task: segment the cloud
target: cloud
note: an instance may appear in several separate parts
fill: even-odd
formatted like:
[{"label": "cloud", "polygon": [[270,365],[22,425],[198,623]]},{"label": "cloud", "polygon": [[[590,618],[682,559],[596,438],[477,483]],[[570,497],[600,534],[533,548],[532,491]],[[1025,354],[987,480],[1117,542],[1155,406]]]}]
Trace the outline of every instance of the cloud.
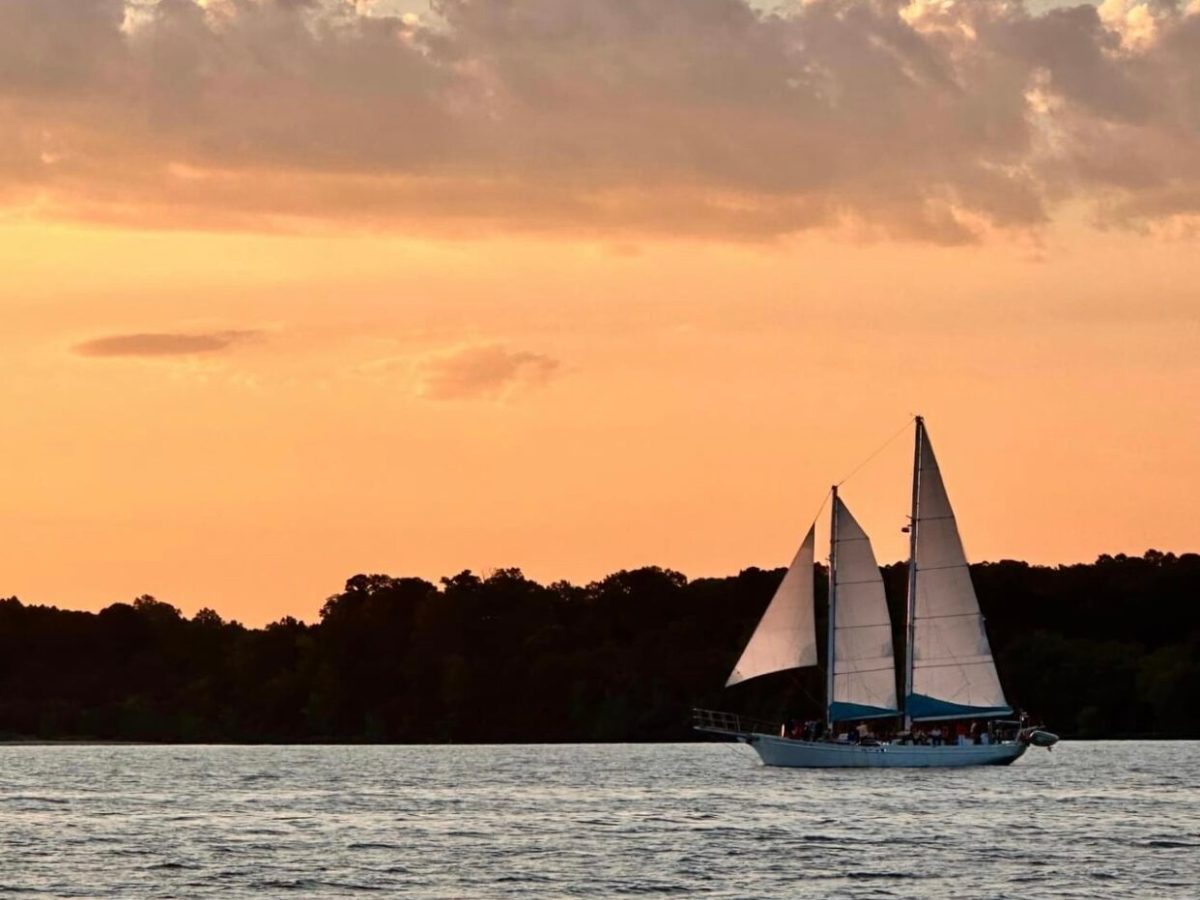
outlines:
[{"label": "cloud", "polygon": [[160,357],[217,353],[228,349],[236,344],[259,337],[261,332],[244,330],[227,330],[214,332],[185,334],[177,333],[139,333],[107,336],[93,339],[80,343],[73,348],[74,352],[84,357]]},{"label": "cloud", "polygon": [[510,350],[500,344],[485,344],[464,347],[426,357],[418,363],[419,394],[427,399],[440,400],[493,399],[517,389],[544,384],[559,373],[560,361],[542,354]]},{"label": "cloud", "polygon": [[617,242],[649,233],[730,239],[765,239],[815,228],[851,228],[865,235],[953,243],[976,240],[992,230],[1033,230],[1052,220],[1066,200],[1088,200],[1109,224],[1127,225],[1200,212],[1200,5],[1157,0],[1117,0],[1033,13],[1019,0],[801,0],[772,12],[739,0],[436,0],[433,16],[388,15],[389,4],[307,0],[8,0],[0,5],[0,205],[26,205],[45,214],[146,227],[284,227],[313,220],[435,233],[498,229],[598,234]]}]

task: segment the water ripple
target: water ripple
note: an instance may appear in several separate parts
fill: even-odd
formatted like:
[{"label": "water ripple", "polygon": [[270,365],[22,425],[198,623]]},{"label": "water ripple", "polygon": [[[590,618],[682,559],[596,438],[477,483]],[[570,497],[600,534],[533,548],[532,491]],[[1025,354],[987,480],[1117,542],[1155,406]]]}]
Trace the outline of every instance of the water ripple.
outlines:
[{"label": "water ripple", "polygon": [[1065,743],[1052,754],[1032,753],[1009,769],[814,771],[764,769],[748,749],[714,745],[494,747],[290,747],[0,746],[0,895],[47,897],[331,898],[366,893],[441,898],[700,896],[725,898],[772,897],[921,898],[943,896],[1050,898],[1200,897],[1200,743]]}]

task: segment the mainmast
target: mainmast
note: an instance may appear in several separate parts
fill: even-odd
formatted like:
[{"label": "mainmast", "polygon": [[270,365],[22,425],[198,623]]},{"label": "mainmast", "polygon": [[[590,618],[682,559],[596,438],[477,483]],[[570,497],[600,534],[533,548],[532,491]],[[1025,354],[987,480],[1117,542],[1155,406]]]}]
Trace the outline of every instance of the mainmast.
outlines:
[{"label": "mainmast", "polygon": [[826,733],[832,733],[833,725],[832,714],[835,692],[835,646],[836,624],[836,577],[838,529],[838,486],[834,485],[831,490],[831,516],[830,549],[828,577],[827,667],[826,716]]},{"label": "mainmast", "polygon": [[913,688],[916,591],[917,585],[917,551],[920,477],[924,439],[924,428],[923,417],[918,415],[916,419],[911,513],[909,526],[910,542],[910,553],[908,567],[908,582],[906,612],[906,645],[904,690],[900,700],[900,708],[904,714],[904,726],[907,731],[911,729],[912,719],[908,709],[908,701]]}]

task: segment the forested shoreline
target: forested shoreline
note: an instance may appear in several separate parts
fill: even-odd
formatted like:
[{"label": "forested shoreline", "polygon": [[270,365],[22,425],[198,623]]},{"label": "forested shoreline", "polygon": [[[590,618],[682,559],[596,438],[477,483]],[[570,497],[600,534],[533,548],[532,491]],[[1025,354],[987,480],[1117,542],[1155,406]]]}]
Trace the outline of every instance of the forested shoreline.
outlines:
[{"label": "forested shoreline", "polygon": [[[539,584],[510,568],[481,577],[466,571],[435,584],[416,578],[358,574],[326,602],[316,625],[287,619],[253,630],[204,609],[188,620],[171,605],[147,596],[90,614],[0,599],[0,739],[198,742],[483,742],[662,741],[690,739],[689,712],[693,705],[729,709],[767,718],[819,716],[823,681],[818,669],[767,676],[727,690],[720,686],[784,572],[750,568],[732,577],[688,579],[676,571],[648,568],[619,572],[591,585]],[[1200,737],[1200,555],[1147,552],[1143,557],[1103,556],[1091,564],[1045,567],[1008,560],[971,567],[1008,700],[1067,737]],[[883,567],[894,622],[901,623],[907,567],[902,563]],[[904,634],[896,627],[895,646],[902,655]]]}]

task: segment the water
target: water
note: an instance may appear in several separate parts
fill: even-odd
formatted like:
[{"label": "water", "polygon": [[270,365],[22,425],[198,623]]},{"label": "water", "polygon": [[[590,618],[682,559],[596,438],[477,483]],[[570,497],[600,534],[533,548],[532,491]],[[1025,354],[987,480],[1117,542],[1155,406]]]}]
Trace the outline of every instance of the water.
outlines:
[{"label": "water", "polygon": [[173,897],[343,897],[366,891],[420,897],[705,895],[715,897],[1200,898],[1200,743],[1070,743],[1030,754],[1008,769],[806,771],[762,768],[750,749],[730,745],[339,747],[0,746],[0,896]]}]

